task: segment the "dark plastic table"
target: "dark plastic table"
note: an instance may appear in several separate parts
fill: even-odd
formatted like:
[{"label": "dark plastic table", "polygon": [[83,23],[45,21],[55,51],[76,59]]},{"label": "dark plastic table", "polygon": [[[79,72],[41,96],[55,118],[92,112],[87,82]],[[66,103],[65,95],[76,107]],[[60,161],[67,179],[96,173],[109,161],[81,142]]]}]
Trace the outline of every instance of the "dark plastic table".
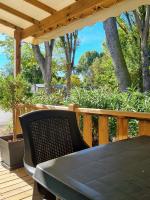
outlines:
[{"label": "dark plastic table", "polygon": [[89,199],[94,200],[150,200],[150,137],[146,136],[142,136],[135,138],[131,139],[109,144],[107,145],[102,145],[85,150],[75,153],[42,163],[37,165],[35,174],[34,179],[48,190],[57,196],[61,199],[70,200],[85,200]]}]

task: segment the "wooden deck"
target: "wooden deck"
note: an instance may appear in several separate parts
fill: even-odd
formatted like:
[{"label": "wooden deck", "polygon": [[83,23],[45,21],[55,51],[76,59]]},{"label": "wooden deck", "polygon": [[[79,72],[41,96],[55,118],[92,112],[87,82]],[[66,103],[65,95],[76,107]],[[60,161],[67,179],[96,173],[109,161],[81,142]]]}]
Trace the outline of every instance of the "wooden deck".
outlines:
[{"label": "wooden deck", "polygon": [[[32,190],[33,185],[33,181],[32,178],[27,175],[24,169],[25,168],[21,168],[10,172],[10,171],[6,169],[0,164],[0,200],[30,200],[32,199],[32,195],[33,189]],[[1,157],[0,159],[1,161]]]}]

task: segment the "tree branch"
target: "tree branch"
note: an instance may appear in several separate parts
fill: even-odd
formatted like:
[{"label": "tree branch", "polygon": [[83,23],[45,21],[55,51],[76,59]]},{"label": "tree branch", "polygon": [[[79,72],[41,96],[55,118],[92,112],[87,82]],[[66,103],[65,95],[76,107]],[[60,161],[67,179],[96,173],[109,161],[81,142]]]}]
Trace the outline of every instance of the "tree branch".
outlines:
[{"label": "tree branch", "polygon": [[149,27],[150,13],[150,6],[148,6],[150,5],[146,6],[146,13],[145,20],[145,24],[143,32],[143,39],[147,41],[149,33]]},{"label": "tree branch", "polygon": [[127,34],[128,34],[128,32],[126,28],[117,20],[116,19],[117,23],[122,30]]},{"label": "tree branch", "polygon": [[129,25],[131,31],[133,31],[132,23],[130,19],[130,16],[128,12],[125,12],[125,15]]},{"label": "tree branch", "polygon": [[137,26],[140,34],[142,37],[142,31],[143,33],[142,28],[142,23],[138,13],[135,9],[133,12]]},{"label": "tree branch", "polygon": [[42,67],[44,62],[45,62],[45,59],[42,53],[41,53],[39,45],[32,45],[32,48],[35,56],[37,60],[41,67]]}]

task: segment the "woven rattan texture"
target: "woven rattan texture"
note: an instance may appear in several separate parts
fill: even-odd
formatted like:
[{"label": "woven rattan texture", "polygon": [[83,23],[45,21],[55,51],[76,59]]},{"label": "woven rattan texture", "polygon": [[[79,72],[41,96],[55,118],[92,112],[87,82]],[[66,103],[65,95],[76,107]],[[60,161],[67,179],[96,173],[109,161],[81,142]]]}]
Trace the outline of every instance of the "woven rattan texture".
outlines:
[{"label": "woven rattan texture", "polygon": [[33,161],[35,165],[42,162],[59,157],[73,152],[73,148],[71,136],[69,123],[68,119],[48,118],[50,119],[44,119],[35,121],[31,123],[30,127],[31,131],[31,135],[33,155]]}]

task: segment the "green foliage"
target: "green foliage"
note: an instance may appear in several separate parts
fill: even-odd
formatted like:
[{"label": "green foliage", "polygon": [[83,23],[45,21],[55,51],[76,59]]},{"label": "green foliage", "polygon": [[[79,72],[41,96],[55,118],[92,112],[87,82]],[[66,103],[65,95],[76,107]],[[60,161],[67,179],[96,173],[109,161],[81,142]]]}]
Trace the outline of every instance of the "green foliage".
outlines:
[{"label": "green foliage", "polygon": [[[115,88],[113,92],[110,87],[101,87],[103,88],[95,89],[91,89],[87,90],[87,89],[76,88],[71,91],[71,93],[70,97],[66,99],[62,91],[59,91],[50,95],[46,95],[42,92],[37,93],[33,95],[33,97],[28,100],[28,103],[36,104],[57,105],[69,105],[70,103],[74,103],[80,106],[80,107],[93,108],[101,109],[114,110],[122,111],[143,112],[150,112],[150,94],[142,94],[133,89],[129,89],[128,92],[124,93],[118,92],[119,91]],[[116,130],[116,119],[112,117],[109,118],[110,136],[110,141],[115,136]],[[129,123],[129,134],[132,136],[136,135],[138,130],[137,121],[132,119]],[[98,117],[94,116],[93,121],[93,132],[94,138],[97,138],[97,118]]]},{"label": "green foliage", "polygon": [[10,76],[6,77],[0,77],[0,89],[1,93],[0,94],[0,107],[5,110],[11,110],[20,103],[25,103],[27,96],[28,98],[31,94],[30,93],[30,86],[21,76],[17,76],[16,78],[11,77],[13,76]]},{"label": "green foliage", "polygon": [[73,90],[72,91],[70,98],[67,103],[73,103],[77,104],[81,107],[94,108],[102,109],[119,110],[125,111],[142,112],[150,112],[150,94],[143,94],[135,90],[131,89],[127,92],[122,93],[115,89],[112,92],[111,88],[106,87],[102,87],[102,88],[91,90],[92,89],[87,90],[85,89],[77,88]]},{"label": "green foliage", "polygon": [[[142,94],[139,92],[132,90],[134,89],[129,89],[129,91],[125,93],[121,93],[116,90],[112,91],[111,88],[105,88],[107,87],[95,90],[91,90],[79,89],[72,90],[71,97],[65,103],[66,105],[70,103],[74,103],[80,106],[81,107],[93,108],[102,109],[123,111],[142,112],[150,112],[150,94]],[[110,133],[110,141],[115,136],[116,130],[116,122],[115,118],[111,118],[109,119]],[[132,137],[133,136],[137,134],[137,128],[138,130],[137,121],[135,120],[130,120],[129,125],[129,133]],[[94,133],[96,128],[97,131],[97,126],[94,127]]]},{"label": "green foliage", "polygon": [[78,76],[74,74],[72,74],[71,77],[71,81],[72,87],[80,87],[81,86],[81,82]]},{"label": "green foliage", "polygon": [[89,75],[90,73],[90,67],[95,59],[99,57],[99,53],[95,51],[88,51],[86,52],[81,56],[78,64],[76,69],[77,73],[79,73],[83,75]]},{"label": "green foliage", "polygon": [[52,94],[48,95],[43,91],[40,91],[34,94],[33,95],[31,98],[27,98],[29,99],[25,102],[31,104],[38,104],[53,105],[63,105],[64,99],[64,95],[62,90],[58,90],[60,91],[56,91],[55,93],[50,93]]},{"label": "green foliage", "polygon": [[140,47],[140,39],[137,28],[136,26],[133,26],[132,29],[128,26],[127,21],[127,20],[120,17],[118,17],[119,24],[120,22],[124,28],[124,29],[118,28],[119,34],[121,45],[125,60],[129,70],[133,85],[133,87],[137,87],[138,89],[140,76],[139,72],[139,69],[141,65]]},{"label": "green foliage", "polygon": [[22,59],[21,57],[22,64],[21,62],[22,66],[22,71],[21,71],[23,78],[29,82],[29,83],[34,84],[39,83],[43,83],[41,70],[40,69],[38,64],[36,60],[35,59],[34,54],[32,50],[32,46],[29,44],[26,43],[22,45]]},{"label": "green foliage", "polygon": [[[42,83],[43,82],[42,78],[42,74],[40,69],[34,56],[31,45],[27,43],[22,43],[22,46],[21,51],[22,49],[21,61],[22,75],[25,80],[32,84],[38,83]],[[5,74],[8,75],[13,75],[14,61],[14,39],[10,37],[6,36],[5,35],[5,40],[1,41],[0,42],[0,47],[2,47],[4,53],[8,59],[8,63],[5,67]]]},{"label": "green foliage", "polygon": [[90,68],[91,68],[92,76],[91,82],[94,87],[98,88],[103,86],[105,87],[106,85],[112,88],[113,90],[116,86],[117,88],[117,83],[115,75],[114,70],[110,56],[107,51],[105,53],[101,55],[101,57],[95,59]]}]

